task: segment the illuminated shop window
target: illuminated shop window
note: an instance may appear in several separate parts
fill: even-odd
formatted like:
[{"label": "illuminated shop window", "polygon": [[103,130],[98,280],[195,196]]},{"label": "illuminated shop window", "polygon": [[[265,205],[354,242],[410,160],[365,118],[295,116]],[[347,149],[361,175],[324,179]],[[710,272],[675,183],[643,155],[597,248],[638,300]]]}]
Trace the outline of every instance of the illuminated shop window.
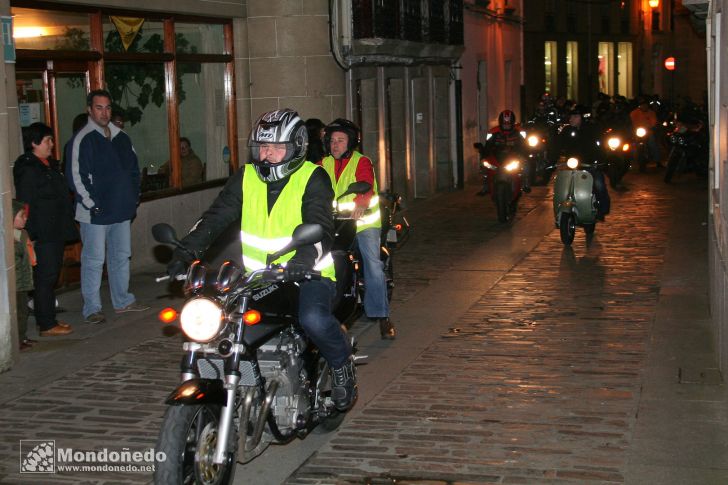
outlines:
[{"label": "illuminated shop window", "polygon": [[567,99],[578,100],[578,41],[568,41],[566,44],[566,95]]},{"label": "illuminated shop window", "polygon": [[555,95],[557,86],[557,41],[548,41],[544,43],[544,68],[545,80],[544,91]]}]

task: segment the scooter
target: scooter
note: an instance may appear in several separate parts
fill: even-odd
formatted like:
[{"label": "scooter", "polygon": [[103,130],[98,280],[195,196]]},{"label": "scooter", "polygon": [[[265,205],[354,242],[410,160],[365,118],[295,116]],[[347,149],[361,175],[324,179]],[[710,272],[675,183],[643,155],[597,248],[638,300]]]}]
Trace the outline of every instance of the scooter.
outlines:
[{"label": "scooter", "polygon": [[587,169],[595,166],[584,162],[575,157],[561,157],[558,164],[554,185],[553,205],[556,227],[560,229],[560,236],[563,244],[569,246],[573,242],[577,226],[583,227],[586,234],[590,236],[594,233],[597,220],[597,201],[593,191],[594,180],[592,175]]},{"label": "scooter", "polygon": [[510,221],[514,218],[517,208],[517,204],[523,190],[522,179],[523,161],[512,153],[504,153],[499,156],[489,155],[483,155],[484,147],[480,142],[473,145],[481,152],[481,170],[483,174],[484,182],[496,206],[498,221],[503,224]]}]

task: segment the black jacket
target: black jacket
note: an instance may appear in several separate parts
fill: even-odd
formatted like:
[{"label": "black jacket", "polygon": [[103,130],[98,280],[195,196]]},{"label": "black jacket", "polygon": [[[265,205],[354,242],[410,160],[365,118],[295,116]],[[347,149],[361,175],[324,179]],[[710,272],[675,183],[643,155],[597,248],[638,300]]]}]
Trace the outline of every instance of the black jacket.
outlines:
[{"label": "black jacket", "polygon": [[79,239],[78,231],[73,216],[71,195],[67,186],[64,176],[60,173],[57,160],[50,159],[47,167],[41,160],[31,153],[27,153],[20,156],[15,162],[13,171],[16,194],[16,199],[29,204],[29,216],[26,228],[32,240],[42,242],[70,242]]},{"label": "black jacket", "polygon": [[[242,167],[228,179],[224,188],[187,235],[182,240],[184,246],[194,251],[198,258],[204,253],[223,231],[235,222],[239,223],[242,211],[242,182],[244,171]],[[322,245],[324,253],[330,251],[334,240],[334,226],[332,208],[334,193],[330,178],[323,168],[318,167],[311,175],[303,196],[302,209],[302,222],[321,224],[325,230]],[[315,246],[306,246],[298,249],[292,260],[302,263],[309,267],[314,266],[317,255]],[[269,212],[290,178],[287,178],[268,184],[268,208]],[[182,260],[189,260],[180,250],[175,250],[175,257]]]},{"label": "black jacket", "polygon": [[590,124],[584,123],[578,128],[568,125],[563,126],[556,138],[555,143],[555,154],[569,157],[576,156],[580,158],[582,162],[591,164],[598,159],[599,155],[596,143],[599,139],[597,130]]}]

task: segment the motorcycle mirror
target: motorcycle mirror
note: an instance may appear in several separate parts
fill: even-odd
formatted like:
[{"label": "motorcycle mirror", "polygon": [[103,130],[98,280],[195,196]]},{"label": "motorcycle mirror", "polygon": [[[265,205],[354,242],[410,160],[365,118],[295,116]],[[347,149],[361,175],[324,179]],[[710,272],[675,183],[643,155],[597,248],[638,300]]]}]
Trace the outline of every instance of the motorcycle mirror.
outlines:
[{"label": "motorcycle mirror", "polygon": [[353,183],[349,185],[346,191],[337,198],[337,200],[345,196],[352,194],[362,194],[366,193],[372,189],[372,185],[366,182],[360,181]]},{"label": "motorcycle mirror", "polygon": [[321,241],[323,238],[324,232],[323,227],[319,224],[300,224],[294,229],[291,241],[285,246],[278,251],[268,255],[267,260],[268,265],[283,255],[286,254],[294,249],[302,246],[314,244]]},{"label": "motorcycle mirror", "polygon": [[177,238],[175,230],[169,224],[163,223],[157,223],[152,228],[152,234],[154,238],[157,242],[171,244],[177,246],[181,245]]}]

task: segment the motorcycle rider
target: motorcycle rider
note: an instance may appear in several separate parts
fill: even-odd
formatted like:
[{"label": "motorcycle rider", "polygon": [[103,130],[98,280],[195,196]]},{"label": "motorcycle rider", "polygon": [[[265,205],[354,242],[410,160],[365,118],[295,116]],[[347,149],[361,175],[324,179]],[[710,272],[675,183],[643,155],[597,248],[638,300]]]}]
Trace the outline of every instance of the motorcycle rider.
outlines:
[{"label": "motorcycle rider", "polygon": [[[365,285],[364,308],[367,317],[378,320],[382,339],[394,339],[397,331],[389,317],[389,303],[387,295],[386,278],[383,270],[384,264],[380,257],[381,231],[381,220],[378,191],[373,165],[370,159],[355,150],[360,141],[360,131],[357,125],[347,119],[338,118],[325,127],[325,146],[330,153],[322,160],[321,165],[329,175],[337,200],[353,182],[367,182],[373,189],[364,194],[349,195],[341,199],[342,202],[353,202],[354,206],[351,217],[357,220],[356,242],[363,261]],[[370,209],[369,215],[364,213]]]},{"label": "motorcycle rider", "polygon": [[[514,154],[525,161],[527,151],[524,138],[521,134],[519,128],[516,122],[516,116],[513,111],[506,109],[499,114],[498,119],[498,126],[490,129],[487,134],[485,143],[480,154],[481,158],[491,155],[495,157],[500,163],[506,155]],[[530,168],[529,163],[524,163],[523,184],[523,191],[527,193],[530,192],[529,180]],[[485,176],[483,188],[475,195],[486,195],[489,190],[488,181]]]},{"label": "motorcycle rider", "polygon": [[[596,143],[600,135],[593,125],[584,122],[583,117],[588,111],[583,105],[575,105],[569,113],[568,124],[562,127],[555,141],[556,149],[555,153],[578,157],[580,162],[592,164],[596,162],[599,156]],[[596,219],[603,221],[605,216],[610,212],[610,199],[603,172],[598,167],[593,166],[586,169],[591,173],[594,183],[593,189],[598,204]]]},{"label": "motorcycle rider", "polygon": [[646,143],[648,154],[650,161],[654,161],[658,167],[664,167],[660,160],[660,152],[655,133],[655,129],[658,122],[656,112],[651,108],[648,99],[641,96],[638,100],[638,107],[630,112],[630,118],[632,122],[633,131],[640,127],[647,129],[647,136]]},{"label": "motorcycle rider", "polygon": [[[329,178],[324,170],[305,159],[308,135],[303,120],[291,108],[265,112],[254,124],[249,137],[252,162],[245,165],[230,177],[222,191],[182,240],[182,244],[198,258],[231,223],[240,217],[243,262],[247,271],[256,270],[265,266],[266,255],[273,252],[289,241],[294,228],[300,223],[313,223],[322,225],[325,234],[322,242],[298,248],[293,256],[285,255],[277,261],[285,261],[285,281],[299,281],[299,323],[332,368],[332,399],[336,408],[343,411],[351,407],[357,395],[356,373],[350,345],[332,311],[331,305],[335,291],[334,265],[329,253],[335,236],[331,214],[333,192]],[[184,272],[192,257],[178,247],[168,267],[168,274],[173,277]],[[321,271],[321,280],[304,280],[305,272],[314,268]]]}]

